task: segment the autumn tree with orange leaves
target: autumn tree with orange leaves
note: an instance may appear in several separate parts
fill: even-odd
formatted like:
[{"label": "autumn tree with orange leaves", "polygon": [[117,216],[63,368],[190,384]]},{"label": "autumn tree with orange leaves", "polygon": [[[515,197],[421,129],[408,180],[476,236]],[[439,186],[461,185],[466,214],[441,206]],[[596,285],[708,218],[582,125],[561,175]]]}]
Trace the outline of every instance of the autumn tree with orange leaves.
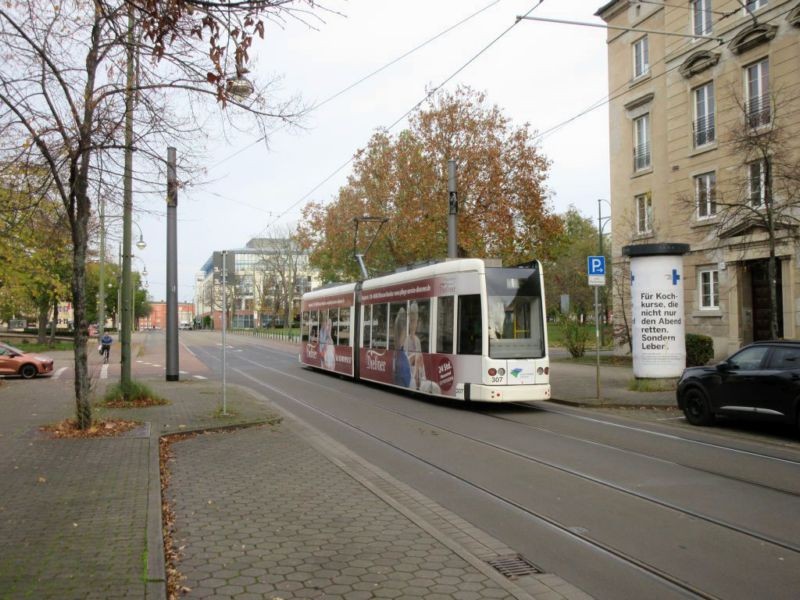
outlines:
[{"label": "autumn tree with orange leaves", "polygon": [[[534,142],[534,133],[527,124],[516,127],[497,106],[489,106],[485,94],[464,86],[453,91],[434,94],[426,106],[412,115],[408,128],[393,136],[384,130],[374,134],[367,146],[356,154],[352,173],[332,203],[310,202],[304,209],[298,236],[300,243],[310,251],[310,263],[320,270],[323,281],[357,279],[360,272],[354,257],[355,216],[388,217],[365,260],[372,273],[387,271],[397,266],[446,257],[448,211],[447,160],[456,160],[459,204],[458,225],[458,247],[461,256],[501,258],[506,266],[548,256],[550,242],[561,233],[561,220],[553,213],[545,185],[549,162]],[[359,229],[359,252],[363,251],[377,225],[367,224]]]}]

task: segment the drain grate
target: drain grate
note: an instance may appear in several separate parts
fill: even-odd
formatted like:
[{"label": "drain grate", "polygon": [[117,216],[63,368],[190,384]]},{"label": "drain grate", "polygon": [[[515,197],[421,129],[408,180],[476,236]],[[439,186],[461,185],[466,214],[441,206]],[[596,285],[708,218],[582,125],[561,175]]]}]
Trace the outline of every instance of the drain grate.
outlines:
[{"label": "drain grate", "polygon": [[487,561],[489,565],[493,567],[504,576],[509,579],[513,580],[526,575],[541,573],[539,569],[520,555],[512,555],[500,557]]}]

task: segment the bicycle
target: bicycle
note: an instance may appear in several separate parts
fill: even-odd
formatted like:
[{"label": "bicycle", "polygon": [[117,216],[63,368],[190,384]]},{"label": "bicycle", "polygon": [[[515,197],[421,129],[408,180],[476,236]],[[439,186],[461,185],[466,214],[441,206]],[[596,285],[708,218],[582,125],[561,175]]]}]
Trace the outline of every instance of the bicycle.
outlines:
[{"label": "bicycle", "polygon": [[110,353],[110,345],[103,345],[101,351],[101,353],[103,357],[103,364],[107,364],[109,363]]}]

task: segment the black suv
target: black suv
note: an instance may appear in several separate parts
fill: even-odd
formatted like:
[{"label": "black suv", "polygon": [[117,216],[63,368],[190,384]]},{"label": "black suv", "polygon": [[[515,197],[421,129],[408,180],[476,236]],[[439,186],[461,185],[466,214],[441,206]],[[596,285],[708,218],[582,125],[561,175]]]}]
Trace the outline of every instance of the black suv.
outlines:
[{"label": "black suv", "polygon": [[768,419],[800,425],[800,341],[782,341],[756,342],[745,346],[727,359],[714,366],[691,367],[684,370],[677,387],[677,402],[689,422],[694,425],[710,425],[717,415],[724,415]]}]

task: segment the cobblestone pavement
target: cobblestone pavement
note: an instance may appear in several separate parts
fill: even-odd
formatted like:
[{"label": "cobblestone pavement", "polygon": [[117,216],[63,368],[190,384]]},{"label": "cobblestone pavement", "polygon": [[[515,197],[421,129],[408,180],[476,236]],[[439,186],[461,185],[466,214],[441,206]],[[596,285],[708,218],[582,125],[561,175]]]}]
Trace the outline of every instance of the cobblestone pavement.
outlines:
[{"label": "cobblestone pavement", "polygon": [[177,514],[178,545],[185,545],[180,567],[195,598],[343,598],[349,600],[380,598],[476,599],[514,597],[504,588],[408,520],[331,463],[317,451],[299,442],[298,438],[280,427],[249,430],[223,435],[204,435],[174,445],[176,461],[172,470],[174,491],[169,492]]},{"label": "cobblestone pavement", "polygon": [[149,474],[148,459],[149,438],[143,430],[115,439],[85,440],[52,440],[39,433],[37,426],[71,416],[71,387],[44,380],[30,381],[7,381],[0,390],[0,409],[3,415],[0,425],[0,508],[0,598],[144,598],[146,591],[143,568],[146,549],[145,530]]}]

